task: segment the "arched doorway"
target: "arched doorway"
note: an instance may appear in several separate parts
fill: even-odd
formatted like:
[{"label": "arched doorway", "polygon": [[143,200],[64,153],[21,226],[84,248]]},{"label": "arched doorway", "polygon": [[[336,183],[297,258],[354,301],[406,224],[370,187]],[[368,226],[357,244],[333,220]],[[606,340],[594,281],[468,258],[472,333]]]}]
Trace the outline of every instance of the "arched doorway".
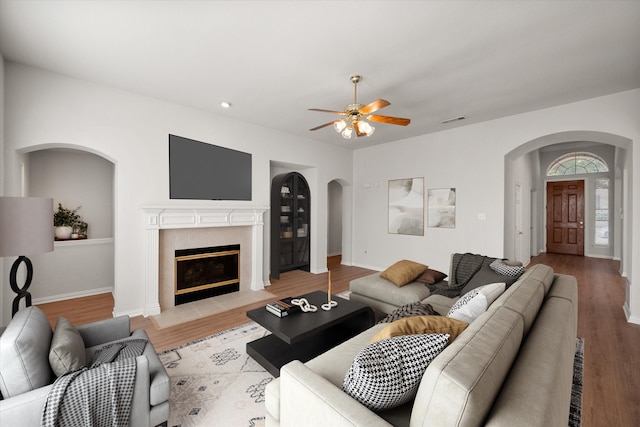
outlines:
[{"label": "arched doorway", "polygon": [[[527,263],[530,256],[545,250],[546,240],[546,207],[547,201],[546,182],[560,179],[546,176],[547,168],[563,152],[585,150],[594,151],[607,147],[613,151],[613,159],[609,166],[611,170],[622,169],[630,162],[625,162],[626,157],[631,155],[631,140],[620,136],[601,132],[585,131],[572,131],[547,135],[527,142],[505,155],[505,220],[504,239],[505,256],[512,257],[516,253],[515,244],[517,240],[515,235],[516,209],[514,185],[522,184],[523,200],[527,200],[526,194],[531,194],[531,200],[527,204],[529,209],[522,209],[524,221],[527,225],[523,227],[524,239],[523,246],[528,253],[523,255],[523,261]],[[605,254],[595,243],[596,219],[596,183],[591,183],[585,191],[589,194],[585,222],[589,222],[589,240],[585,249],[586,256],[620,257],[622,271],[631,267],[631,260],[628,256],[630,244],[624,236],[620,239],[613,239]],[[623,203],[623,199],[629,194],[629,186],[632,181],[632,170],[623,170],[624,180],[614,179],[614,185],[621,188],[612,189],[610,207],[623,207],[622,220],[619,215],[612,215],[611,236],[619,235],[619,230],[626,228],[624,222],[633,216],[633,208],[630,203]],[[537,211],[532,213],[534,207]],[[532,247],[531,242],[536,242]]]},{"label": "arched doorway", "polygon": [[352,252],[351,243],[352,227],[351,223],[352,219],[352,188],[349,183],[341,179],[331,180],[327,185],[327,257],[335,257],[339,256],[339,262],[346,265],[352,265]]}]

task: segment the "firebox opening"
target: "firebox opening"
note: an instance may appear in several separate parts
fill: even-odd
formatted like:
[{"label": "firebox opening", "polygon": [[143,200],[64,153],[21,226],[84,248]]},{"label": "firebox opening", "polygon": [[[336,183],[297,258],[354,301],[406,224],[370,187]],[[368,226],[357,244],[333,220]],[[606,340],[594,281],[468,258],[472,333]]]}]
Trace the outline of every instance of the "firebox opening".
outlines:
[{"label": "firebox opening", "polygon": [[228,293],[239,291],[240,279],[240,268],[239,263],[240,245],[226,245],[228,246],[175,250],[175,305],[181,304]]}]

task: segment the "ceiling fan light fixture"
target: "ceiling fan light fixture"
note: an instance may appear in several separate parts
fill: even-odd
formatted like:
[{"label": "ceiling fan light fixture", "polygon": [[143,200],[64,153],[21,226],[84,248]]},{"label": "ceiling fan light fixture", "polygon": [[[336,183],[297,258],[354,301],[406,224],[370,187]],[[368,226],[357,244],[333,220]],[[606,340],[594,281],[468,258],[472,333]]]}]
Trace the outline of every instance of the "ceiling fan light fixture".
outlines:
[{"label": "ceiling fan light fixture", "polygon": [[321,125],[311,128],[310,131],[314,131],[320,129],[333,125],[335,131],[339,133],[346,139],[350,139],[355,129],[356,137],[370,136],[374,133],[375,129],[372,125],[362,119],[366,119],[378,123],[382,123],[406,126],[410,123],[410,119],[404,118],[371,114],[390,105],[389,101],[382,99],[377,99],[371,103],[364,105],[357,102],[357,85],[363,77],[359,75],[352,75],[350,78],[354,86],[354,100],[352,104],[349,104],[341,111],[313,108],[308,110],[336,114],[345,118],[330,121]]},{"label": "ceiling fan light fixture", "polygon": [[334,129],[339,133],[343,131],[347,126],[345,120],[339,120],[334,123]]},{"label": "ceiling fan light fixture", "polygon": [[358,123],[358,128],[360,132],[366,134],[366,136],[370,136],[374,133],[375,129],[376,128],[372,126],[367,122],[360,120]]}]

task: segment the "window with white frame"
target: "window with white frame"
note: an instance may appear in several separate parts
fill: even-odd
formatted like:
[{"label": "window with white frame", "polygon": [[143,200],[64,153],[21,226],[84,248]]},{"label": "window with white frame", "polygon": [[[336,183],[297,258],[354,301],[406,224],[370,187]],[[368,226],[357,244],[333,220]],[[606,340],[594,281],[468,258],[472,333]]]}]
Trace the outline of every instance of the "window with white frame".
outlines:
[{"label": "window with white frame", "polygon": [[595,181],[595,237],[594,241],[595,245],[601,245],[605,246],[609,245],[609,179],[605,178],[597,178]]},{"label": "window with white frame", "polygon": [[593,153],[583,152],[572,152],[561,156],[551,163],[547,170],[547,176],[555,176],[570,175],[585,174],[605,172],[609,170],[606,162],[601,158]]}]

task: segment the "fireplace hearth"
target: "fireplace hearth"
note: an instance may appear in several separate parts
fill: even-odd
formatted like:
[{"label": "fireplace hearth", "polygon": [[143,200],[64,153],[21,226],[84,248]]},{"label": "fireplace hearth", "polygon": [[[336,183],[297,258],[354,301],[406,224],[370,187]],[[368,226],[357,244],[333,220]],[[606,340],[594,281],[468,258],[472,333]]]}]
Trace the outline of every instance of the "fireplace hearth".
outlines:
[{"label": "fireplace hearth", "polygon": [[174,292],[176,305],[182,304],[233,292],[239,291],[240,281],[240,245],[228,245],[224,246],[175,250],[175,266],[174,271],[175,283]]}]

